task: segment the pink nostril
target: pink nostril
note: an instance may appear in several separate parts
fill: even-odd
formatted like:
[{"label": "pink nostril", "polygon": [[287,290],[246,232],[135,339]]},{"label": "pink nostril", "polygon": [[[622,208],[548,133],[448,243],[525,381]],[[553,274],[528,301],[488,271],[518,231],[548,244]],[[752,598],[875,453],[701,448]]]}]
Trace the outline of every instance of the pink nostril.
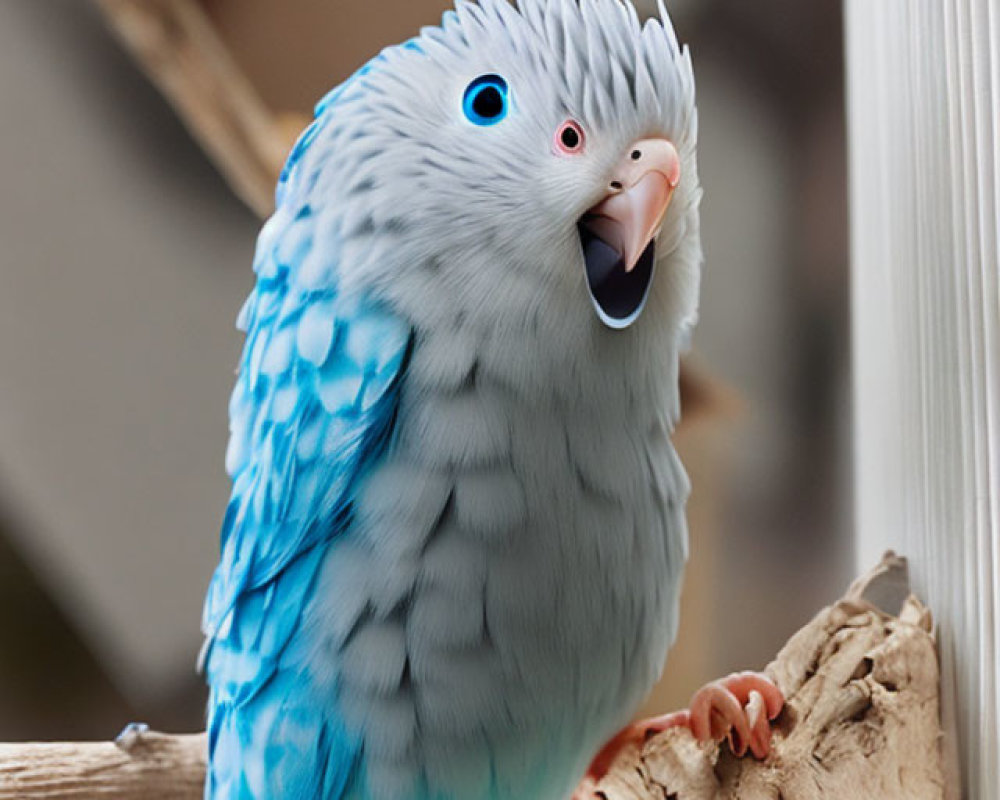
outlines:
[{"label": "pink nostril", "polygon": [[665,138],[652,138],[633,142],[624,153],[623,157],[616,167],[615,177],[629,187],[643,175],[651,171],[659,172],[666,178],[671,188],[676,189],[680,182],[681,174],[680,156],[674,144]]}]

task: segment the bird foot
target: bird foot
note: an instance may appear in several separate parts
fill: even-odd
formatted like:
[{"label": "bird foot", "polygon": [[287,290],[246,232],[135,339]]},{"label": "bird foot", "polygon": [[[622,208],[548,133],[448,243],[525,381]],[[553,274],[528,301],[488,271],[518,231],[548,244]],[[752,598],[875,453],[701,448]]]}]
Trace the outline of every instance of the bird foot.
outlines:
[{"label": "bird foot", "polygon": [[687,716],[687,726],[699,742],[727,740],[734,755],[741,757],[749,751],[758,759],[765,759],[771,751],[771,721],[776,718],[784,706],[784,696],[772,680],[762,673],[752,672],[739,672],[707,684],[696,692],[692,699],[688,710],[678,713]]},{"label": "bird foot", "polygon": [[621,731],[604,746],[592,762],[585,779],[574,796],[574,800],[593,798],[593,787],[604,777],[623,750],[631,745],[641,746],[654,735],[671,728],[687,727],[699,742],[727,740],[731,751],[740,758],[749,750],[758,759],[766,758],[770,751],[771,721],[777,717],[784,705],[784,697],[772,680],[762,673],[739,672],[707,684],[694,694],[687,709],[632,723]]}]

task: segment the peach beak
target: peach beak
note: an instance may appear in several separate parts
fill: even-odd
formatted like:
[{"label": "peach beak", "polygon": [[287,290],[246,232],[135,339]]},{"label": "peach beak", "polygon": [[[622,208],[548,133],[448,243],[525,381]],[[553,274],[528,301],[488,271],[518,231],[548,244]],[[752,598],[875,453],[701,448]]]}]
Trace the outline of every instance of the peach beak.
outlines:
[{"label": "peach beak", "polygon": [[674,192],[680,181],[680,160],[676,148],[667,139],[647,139],[635,143],[614,171],[609,195],[584,215],[579,224],[589,288],[596,307],[603,321],[612,328],[625,328],[637,318],[648,295],[655,261],[655,241],[660,231]]}]

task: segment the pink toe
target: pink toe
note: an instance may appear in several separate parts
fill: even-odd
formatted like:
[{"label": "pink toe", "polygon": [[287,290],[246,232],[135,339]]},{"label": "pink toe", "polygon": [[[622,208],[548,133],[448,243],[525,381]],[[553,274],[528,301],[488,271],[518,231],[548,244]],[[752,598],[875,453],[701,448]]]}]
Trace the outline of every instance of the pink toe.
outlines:
[{"label": "pink toe", "polygon": [[749,728],[743,708],[737,697],[719,682],[708,685],[695,694],[691,704],[692,732],[699,741],[718,740],[725,737],[728,732],[735,731],[736,749],[744,749],[750,737]]},{"label": "pink toe", "polygon": [[762,673],[752,672],[740,672],[732,675],[722,680],[723,685],[735,694],[740,702],[744,704],[749,700],[750,692],[755,691],[759,692],[763,699],[767,710],[768,719],[776,718],[784,706],[785,700],[781,691],[768,676]]},{"label": "pink toe", "polygon": [[691,715],[687,709],[673,712],[660,716],[644,720],[637,724],[641,730],[643,738],[647,739],[654,734],[673,728],[682,727],[690,728],[691,722]]}]

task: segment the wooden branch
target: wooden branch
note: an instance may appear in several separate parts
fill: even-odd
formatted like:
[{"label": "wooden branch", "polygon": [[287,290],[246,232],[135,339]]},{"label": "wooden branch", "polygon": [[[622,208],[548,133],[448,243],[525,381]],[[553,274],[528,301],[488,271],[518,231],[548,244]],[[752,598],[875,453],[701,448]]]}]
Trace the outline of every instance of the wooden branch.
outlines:
[{"label": "wooden branch", "polygon": [[202,797],[206,760],[205,734],[172,736],[129,728],[114,742],[80,743],[0,744],[0,800],[90,800],[97,798],[112,800],[198,800]]},{"label": "wooden branch", "polygon": [[640,753],[627,754],[598,788],[597,796],[609,800],[633,800],[637,798],[669,798],[676,800],[846,800],[877,798],[881,800],[938,800],[958,796],[955,786],[946,791],[942,770],[938,667],[930,613],[909,591],[906,562],[890,553],[873,572],[857,581],[840,602],[823,610],[790,640],[766,670],[786,695],[787,706],[777,721],[773,751],[766,761],[734,758],[726,747],[699,746],[686,730],[671,730],[651,740]]},{"label": "wooden branch", "polygon": [[238,196],[262,217],[268,215],[273,207],[274,187],[290,146],[305,120],[297,115],[290,115],[291,123],[267,108],[254,88],[235,62],[202,8],[193,0],[96,0],[112,28],[154,83],[178,111],[179,115],[219,168]]},{"label": "wooden branch", "polygon": [[[698,745],[686,730],[672,730],[649,741],[642,752],[625,753],[594,794],[604,800],[672,799],[679,800],[852,800],[863,797],[884,800],[937,800],[958,795],[947,791],[942,776],[938,703],[938,670],[930,614],[909,592],[905,561],[889,554],[874,572],[855,583],[840,602],[824,610],[790,640],[767,669],[789,699],[777,723],[773,753],[765,762],[734,758],[725,748]],[[127,730],[116,743],[0,745],[0,800],[73,800],[77,798],[113,798],[117,800],[196,800],[201,797],[205,760],[205,735],[167,736],[137,729]]]}]

